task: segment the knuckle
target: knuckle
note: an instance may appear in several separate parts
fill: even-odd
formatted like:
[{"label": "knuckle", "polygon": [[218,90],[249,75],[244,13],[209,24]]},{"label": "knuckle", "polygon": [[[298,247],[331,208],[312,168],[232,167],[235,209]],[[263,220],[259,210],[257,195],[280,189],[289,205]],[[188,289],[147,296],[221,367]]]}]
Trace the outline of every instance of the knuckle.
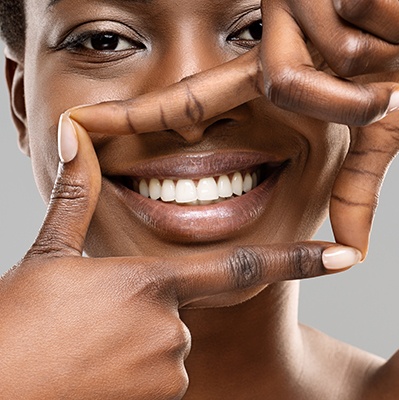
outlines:
[{"label": "knuckle", "polygon": [[24,258],[29,259],[38,257],[49,257],[53,258],[65,256],[65,242],[59,236],[53,235],[49,232],[44,232],[35,242],[28,251]]},{"label": "knuckle", "polygon": [[182,362],[169,366],[170,375],[166,377],[168,378],[167,381],[168,392],[164,398],[172,400],[177,400],[183,398],[188,388],[189,384],[189,379],[183,363]]},{"label": "knuckle", "polygon": [[388,92],[376,93],[371,86],[363,86],[359,87],[360,93],[358,102],[353,111],[347,110],[353,114],[348,116],[348,120],[352,121],[350,125],[361,126],[368,125],[378,119],[385,114],[386,110],[386,101],[383,100],[389,97]]},{"label": "knuckle", "polygon": [[51,197],[52,200],[75,200],[84,199],[86,192],[84,187],[82,184],[69,182],[63,179],[58,179],[57,183],[53,189]]},{"label": "knuckle", "polygon": [[200,101],[199,101],[191,90],[189,85],[187,83],[186,90],[185,115],[190,123],[195,124],[202,122],[204,118],[204,108]]},{"label": "knuckle", "polygon": [[357,21],[365,16],[369,11],[373,0],[363,1],[365,0],[349,0],[351,1],[343,0],[334,0],[334,7],[337,13],[343,18],[348,21]]},{"label": "knuckle", "polygon": [[295,243],[291,248],[289,252],[291,260],[290,263],[292,266],[292,276],[297,279],[301,279],[315,276],[320,275],[324,269],[321,256],[323,251],[320,248],[302,244],[300,243]]},{"label": "knuckle", "polygon": [[167,331],[163,335],[167,342],[166,344],[167,352],[172,359],[181,360],[187,358],[191,348],[191,337],[190,333],[188,329],[180,319],[176,319],[168,325]]},{"label": "knuckle", "polygon": [[167,361],[158,366],[162,369],[162,373],[157,373],[151,381],[153,384],[147,391],[147,398],[169,400],[178,400],[183,398],[189,386],[189,379],[183,362],[175,362]]},{"label": "knuckle", "polygon": [[349,77],[365,73],[368,66],[367,58],[370,48],[370,42],[365,34],[358,37],[346,34],[346,35],[339,37],[332,41],[337,45],[336,51],[332,52],[332,57],[328,60],[328,64],[335,73],[342,77]]},{"label": "knuckle", "polygon": [[58,176],[52,191],[49,204],[50,208],[56,204],[62,204],[63,207],[66,207],[66,211],[78,212],[87,207],[89,203],[88,188],[87,183],[84,178],[77,176],[71,176],[63,175],[61,170]]},{"label": "knuckle", "polygon": [[244,289],[256,285],[262,281],[264,267],[266,263],[264,257],[259,254],[251,247],[240,247],[235,249],[228,259],[228,269],[229,274],[232,278],[234,287],[238,289]]},{"label": "knuckle", "polygon": [[265,78],[265,94],[268,99],[278,106],[283,107],[289,107],[293,101],[297,101],[299,87],[303,85],[300,84],[300,74],[295,70],[288,66],[276,66]]}]

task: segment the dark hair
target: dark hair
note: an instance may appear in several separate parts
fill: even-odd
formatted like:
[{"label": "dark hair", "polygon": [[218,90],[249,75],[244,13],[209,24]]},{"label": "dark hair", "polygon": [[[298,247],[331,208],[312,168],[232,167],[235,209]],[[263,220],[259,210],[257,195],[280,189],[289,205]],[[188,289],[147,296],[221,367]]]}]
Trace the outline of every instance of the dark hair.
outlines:
[{"label": "dark hair", "polygon": [[23,55],[25,42],[25,23],[24,0],[0,0],[0,33],[1,37],[13,52],[19,55]]}]

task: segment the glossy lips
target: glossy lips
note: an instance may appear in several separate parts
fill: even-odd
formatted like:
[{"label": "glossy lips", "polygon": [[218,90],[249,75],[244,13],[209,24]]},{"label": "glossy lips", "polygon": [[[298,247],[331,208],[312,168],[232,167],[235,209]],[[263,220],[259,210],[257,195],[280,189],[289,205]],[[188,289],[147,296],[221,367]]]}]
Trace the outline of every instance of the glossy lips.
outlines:
[{"label": "glossy lips", "polygon": [[118,176],[105,179],[104,186],[112,185],[114,189],[135,216],[148,227],[156,230],[157,234],[173,241],[185,241],[206,242],[224,239],[233,236],[238,231],[258,219],[266,209],[271,193],[287,164],[286,160],[262,153],[245,151],[237,152],[232,151],[227,153],[213,153],[162,158],[136,165]]}]

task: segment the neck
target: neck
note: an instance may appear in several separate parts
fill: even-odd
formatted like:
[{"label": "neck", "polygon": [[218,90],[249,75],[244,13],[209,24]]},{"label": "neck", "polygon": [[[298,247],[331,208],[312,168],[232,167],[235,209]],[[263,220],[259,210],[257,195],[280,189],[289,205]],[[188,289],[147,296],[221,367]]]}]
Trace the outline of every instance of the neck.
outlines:
[{"label": "neck", "polygon": [[[181,318],[188,327],[192,336],[192,350],[186,362],[186,366],[190,379],[190,386],[185,399],[225,398],[247,398],[248,394],[241,391],[251,388],[250,398],[256,398],[253,389],[259,391],[259,398],[271,391],[275,392],[280,385],[287,385],[287,376],[294,380],[301,373],[302,359],[302,344],[301,335],[297,320],[298,284],[293,282],[285,282],[269,286],[253,299],[233,307],[209,309],[181,310]],[[212,396],[208,397],[211,390]],[[206,389],[207,395],[203,394]]]}]

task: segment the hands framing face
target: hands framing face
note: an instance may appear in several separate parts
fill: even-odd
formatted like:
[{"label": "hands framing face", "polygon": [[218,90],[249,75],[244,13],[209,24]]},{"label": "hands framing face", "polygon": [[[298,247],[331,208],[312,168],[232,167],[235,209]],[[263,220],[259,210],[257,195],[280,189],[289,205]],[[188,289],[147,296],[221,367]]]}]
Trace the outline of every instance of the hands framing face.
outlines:
[{"label": "hands framing face", "polygon": [[[188,382],[184,361],[190,350],[190,333],[179,317],[178,309],[205,298],[264,286],[270,283],[286,280],[307,278],[340,271],[359,261],[361,255],[353,249],[322,242],[309,242],[263,246],[247,246],[183,257],[138,257],[88,258],[82,256],[85,236],[100,193],[101,175],[98,160],[89,136],[84,128],[64,115],[60,123],[60,154],[74,155],[75,138],[78,142],[77,155],[69,162],[60,164],[45,220],[36,240],[20,264],[4,277],[0,298],[2,316],[1,349],[6,358],[3,362],[3,384],[2,391],[7,398],[61,398],[68,396],[83,398],[95,398],[164,399],[181,398],[187,389]],[[13,309],[11,314],[2,311]],[[321,258],[324,250],[324,266]]]},{"label": "hands framing face", "polygon": [[[261,246],[236,247],[220,252],[204,253],[178,258],[132,257],[82,258],[85,237],[100,193],[101,175],[99,164],[87,131],[112,135],[126,135],[186,127],[211,118],[260,96],[265,96],[279,107],[316,118],[355,126],[372,125],[353,128],[351,148],[338,176],[331,196],[331,217],[337,242],[360,249],[365,256],[379,189],[387,167],[399,149],[395,113],[381,120],[388,111],[399,107],[398,82],[381,80],[374,74],[396,71],[399,57],[398,36],[394,28],[399,15],[399,5],[394,1],[343,1],[321,0],[317,2],[277,0],[263,2],[263,40],[261,46],[230,62],[193,76],[164,89],[126,101],[116,101],[75,108],[62,117],[60,127],[60,154],[62,159],[44,223],[37,239],[20,264],[4,277],[0,300],[2,315],[2,348],[7,357],[2,366],[8,386],[1,388],[8,398],[60,398],[74,394],[81,398],[120,398],[143,399],[182,397],[188,384],[184,363],[190,349],[190,334],[178,315],[179,308],[219,294],[232,293],[284,280],[309,278],[342,270],[359,261],[360,255],[353,249],[329,243],[315,242]],[[333,73],[324,72],[316,67],[306,42],[311,41]],[[365,80],[357,78],[359,74],[372,74]]]},{"label": "hands framing face", "polygon": [[[263,1],[263,37],[261,45],[232,61],[188,78],[167,88],[125,101],[109,102],[71,110],[70,115],[90,131],[111,134],[135,134],[164,129],[176,129],[204,121],[260,96],[265,96],[279,107],[315,118],[351,126],[352,138],[350,151],[337,179],[331,200],[331,220],[337,242],[360,249],[365,257],[367,252],[370,230],[382,181],[388,166],[398,151],[397,130],[394,116],[379,122],[385,116],[399,107],[399,75],[394,73],[399,65],[398,34],[394,28],[399,16],[399,5],[394,1],[370,1],[326,0],[315,2],[289,0]],[[310,41],[324,60],[323,65],[316,65],[309,51]]]}]

